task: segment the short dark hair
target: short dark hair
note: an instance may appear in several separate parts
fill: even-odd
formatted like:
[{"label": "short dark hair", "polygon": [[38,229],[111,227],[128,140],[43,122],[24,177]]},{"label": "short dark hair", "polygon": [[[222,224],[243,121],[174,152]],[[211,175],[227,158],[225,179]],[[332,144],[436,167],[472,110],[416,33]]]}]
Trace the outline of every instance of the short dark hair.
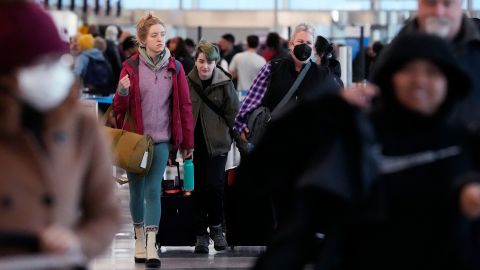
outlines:
[{"label": "short dark hair", "polygon": [[185,45],[187,45],[187,46],[195,48],[196,45],[195,45],[194,41],[190,38],[186,38],[185,41]]},{"label": "short dark hair", "polygon": [[259,44],[259,37],[255,35],[251,35],[247,36],[247,44],[249,48],[257,48]]},{"label": "short dark hair", "polygon": [[279,49],[281,46],[281,40],[279,34],[275,32],[271,32],[267,35],[266,42],[266,46],[269,48]]},{"label": "short dark hair", "polygon": [[174,52],[172,52],[175,57],[187,57],[188,55],[188,53],[186,49],[185,42],[182,37],[175,37],[171,39],[173,40],[171,41],[175,41],[177,44],[176,48]]},{"label": "short dark hair", "polygon": [[129,36],[123,41],[122,45],[122,49],[125,51],[131,48],[134,48],[137,44],[137,42],[134,36]]},{"label": "short dark hair", "polygon": [[331,53],[333,49],[333,47],[328,40],[324,37],[320,35],[316,38],[315,44],[314,46],[317,54],[320,55]]},{"label": "short dark hair", "polygon": [[221,36],[223,37],[220,37],[228,41],[233,44],[235,43],[235,37],[232,35],[234,34],[228,33],[225,34]]}]

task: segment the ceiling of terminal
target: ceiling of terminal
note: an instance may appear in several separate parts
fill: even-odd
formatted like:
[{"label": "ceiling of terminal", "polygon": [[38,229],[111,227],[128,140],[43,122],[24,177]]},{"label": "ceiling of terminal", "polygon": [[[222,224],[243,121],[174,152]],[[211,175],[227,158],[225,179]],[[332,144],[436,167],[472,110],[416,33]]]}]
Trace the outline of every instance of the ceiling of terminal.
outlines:
[{"label": "ceiling of terminal", "polygon": [[[108,5],[115,9],[119,3],[123,9],[159,9],[176,10],[180,9],[189,10],[292,10],[416,10],[417,0],[264,0],[260,1],[256,0],[231,0],[227,1],[221,0],[171,0],[167,1],[161,0],[36,0],[43,3],[47,2],[51,6],[61,5],[67,7],[72,5],[78,8],[82,9],[85,3],[92,8],[97,4],[101,9]],[[463,0],[465,10],[480,10],[480,0]]]}]

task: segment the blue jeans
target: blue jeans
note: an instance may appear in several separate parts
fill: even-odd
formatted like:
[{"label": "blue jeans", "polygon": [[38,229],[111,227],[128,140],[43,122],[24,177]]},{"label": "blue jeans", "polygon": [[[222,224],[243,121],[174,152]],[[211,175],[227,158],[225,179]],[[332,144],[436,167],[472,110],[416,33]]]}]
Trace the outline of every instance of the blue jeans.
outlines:
[{"label": "blue jeans", "polygon": [[169,143],[159,143],[154,146],[154,154],[150,170],[145,177],[138,179],[135,178],[136,174],[128,173],[130,197],[130,210],[133,221],[136,224],[143,223],[147,226],[158,226],[160,221],[161,211],[160,196],[161,198],[161,184],[167,163],[169,152]]}]

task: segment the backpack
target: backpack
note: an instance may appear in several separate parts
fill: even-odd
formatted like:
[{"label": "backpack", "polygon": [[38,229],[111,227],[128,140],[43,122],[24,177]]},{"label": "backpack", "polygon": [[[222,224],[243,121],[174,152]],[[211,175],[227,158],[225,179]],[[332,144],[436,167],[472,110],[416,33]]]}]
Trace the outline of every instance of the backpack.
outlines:
[{"label": "backpack", "polygon": [[105,59],[101,60],[95,59],[91,57],[87,57],[89,59],[85,74],[83,78],[83,85],[89,89],[88,93],[93,94],[105,95],[109,95],[115,93],[115,86],[113,74],[112,70],[110,66]]}]

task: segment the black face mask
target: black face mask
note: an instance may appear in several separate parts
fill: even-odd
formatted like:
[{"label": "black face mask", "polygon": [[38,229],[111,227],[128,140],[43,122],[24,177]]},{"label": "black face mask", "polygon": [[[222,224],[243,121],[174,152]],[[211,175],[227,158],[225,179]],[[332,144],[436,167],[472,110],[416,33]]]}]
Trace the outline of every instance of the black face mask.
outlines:
[{"label": "black face mask", "polygon": [[305,61],[311,57],[312,50],[313,49],[306,44],[304,43],[295,46],[293,52],[294,56],[300,61]]}]

